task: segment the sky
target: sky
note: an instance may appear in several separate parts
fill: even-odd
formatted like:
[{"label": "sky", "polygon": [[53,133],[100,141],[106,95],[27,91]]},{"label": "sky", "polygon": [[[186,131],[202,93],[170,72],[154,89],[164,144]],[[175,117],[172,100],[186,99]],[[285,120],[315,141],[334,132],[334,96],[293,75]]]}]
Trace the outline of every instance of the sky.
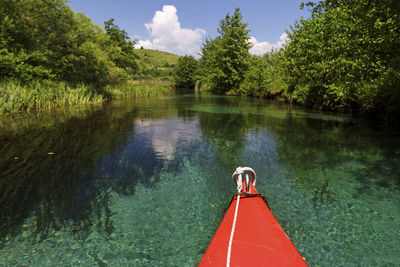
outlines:
[{"label": "sky", "polygon": [[82,12],[91,18],[93,22],[103,27],[105,21],[111,18],[115,18],[115,24],[126,31],[132,40],[136,40],[136,49],[140,47],[159,50],[181,55],[191,55],[198,57],[202,43],[208,38],[215,38],[218,34],[217,30],[219,23],[228,13],[233,14],[236,7],[239,7],[243,16],[243,22],[248,23],[250,40],[254,47],[249,51],[253,54],[261,55],[273,48],[280,48],[287,38],[285,31],[301,17],[309,17],[309,11],[299,9],[301,0],[247,0],[243,1],[235,0],[172,0],[168,1],[156,0],[70,0],[69,5],[76,12]]}]

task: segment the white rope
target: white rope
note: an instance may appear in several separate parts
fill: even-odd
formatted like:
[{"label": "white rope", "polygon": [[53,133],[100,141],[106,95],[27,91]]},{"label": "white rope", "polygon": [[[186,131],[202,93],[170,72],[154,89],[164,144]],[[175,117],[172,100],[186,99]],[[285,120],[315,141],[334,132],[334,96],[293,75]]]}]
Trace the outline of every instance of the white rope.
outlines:
[{"label": "white rope", "polygon": [[232,228],[229,242],[228,249],[227,258],[227,262],[226,266],[229,267],[230,265],[231,250],[233,239],[236,223],[238,210],[240,198],[240,195],[238,195],[237,199],[235,213]]},{"label": "white rope", "polygon": [[245,172],[249,172],[251,175],[253,179],[252,183],[254,187],[255,185],[256,187],[256,174],[254,170],[252,168],[248,167],[238,167],[234,173],[233,172],[232,177],[235,183],[237,184],[237,176],[240,174],[244,174]]},{"label": "white rope", "polygon": [[[236,225],[237,218],[240,199],[240,194],[242,190],[242,186],[243,182],[242,180],[242,176],[247,170],[252,175],[253,179],[253,184],[255,187],[256,181],[256,176],[255,172],[252,168],[246,167],[238,167],[234,173],[233,173],[232,177],[237,186],[237,190],[238,192],[235,211],[232,227],[231,232],[228,248],[226,266],[228,267],[230,266],[230,262],[233,239]],[[249,178],[247,173],[245,177],[246,181],[246,186],[250,185],[249,184]],[[246,188],[245,190],[250,190]]]},{"label": "white rope", "polygon": [[[240,195],[238,194],[237,199],[235,211],[234,218],[232,226],[230,238],[228,247],[227,258],[227,262],[226,266],[229,267],[230,265],[231,251],[233,239],[237,218],[238,211],[240,199]],[[237,178],[237,190],[239,194],[240,193],[242,189],[242,174],[240,173]]]}]

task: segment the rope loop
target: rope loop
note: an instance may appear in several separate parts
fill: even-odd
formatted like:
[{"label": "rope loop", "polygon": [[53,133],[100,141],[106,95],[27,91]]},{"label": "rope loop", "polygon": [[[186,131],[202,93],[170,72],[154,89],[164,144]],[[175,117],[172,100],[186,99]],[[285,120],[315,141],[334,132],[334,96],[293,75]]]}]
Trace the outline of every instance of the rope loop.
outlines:
[{"label": "rope loop", "polygon": [[[256,181],[256,173],[252,168],[248,167],[238,167],[232,175],[232,177],[237,187],[237,193],[232,197],[231,203],[236,198],[236,204],[233,222],[232,225],[230,237],[228,245],[227,257],[226,266],[228,267],[230,266],[230,262],[232,246],[235,230],[239,206],[241,196],[246,197],[259,197],[263,198],[268,207],[268,204],[264,196],[260,194],[251,194],[250,189],[250,185],[249,172],[252,177],[252,182],[255,187]],[[242,192],[243,182],[243,174],[245,179],[245,190]]]},{"label": "rope loop", "polygon": [[242,182],[242,177],[245,173],[246,189],[245,187],[246,192],[249,192],[250,189],[249,180],[248,174],[249,172],[252,178],[252,183],[255,187],[256,183],[256,174],[254,170],[252,168],[248,167],[237,167],[235,171],[232,175],[232,178],[236,185],[239,193],[241,192],[243,180]]}]

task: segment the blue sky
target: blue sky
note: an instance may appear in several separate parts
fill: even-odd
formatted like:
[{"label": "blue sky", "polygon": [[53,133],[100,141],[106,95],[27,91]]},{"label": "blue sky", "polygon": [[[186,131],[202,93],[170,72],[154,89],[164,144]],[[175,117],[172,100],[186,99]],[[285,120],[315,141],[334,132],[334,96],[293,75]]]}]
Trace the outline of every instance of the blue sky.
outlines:
[{"label": "blue sky", "polygon": [[131,37],[137,39],[137,47],[151,48],[170,52],[181,55],[188,54],[197,55],[200,50],[201,43],[208,37],[215,38],[219,22],[228,12],[233,14],[235,7],[240,7],[243,17],[243,21],[248,23],[252,42],[254,46],[250,51],[254,54],[262,54],[273,48],[280,47],[285,40],[285,30],[299,18],[309,16],[309,12],[298,8],[302,0],[266,0],[262,1],[248,0],[244,1],[232,0],[172,0],[168,1],[152,0],[70,0],[69,5],[75,12],[82,12],[92,19],[94,23],[103,26],[103,22],[110,18],[114,18],[117,25],[128,32]]}]

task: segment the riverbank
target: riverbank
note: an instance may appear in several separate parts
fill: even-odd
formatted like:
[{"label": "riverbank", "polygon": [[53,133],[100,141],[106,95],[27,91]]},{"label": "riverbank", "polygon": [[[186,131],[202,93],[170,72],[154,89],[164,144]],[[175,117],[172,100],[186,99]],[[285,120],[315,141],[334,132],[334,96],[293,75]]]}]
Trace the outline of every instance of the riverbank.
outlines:
[{"label": "riverbank", "polygon": [[57,108],[76,105],[89,104],[98,104],[111,99],[126,97],[148,97],[166,95],[170,91],[171,85],[166,83],[143,82],[133,81],[129,81],[115,85],[110,85],[103,87],[94,86],[92,85],[80,84],[73,86],[65,82],[57,81],[34,81],[24,84],[14,80],[9,81],[4,81],[0,83],[0,114],[4,115],[26,111]]}]

